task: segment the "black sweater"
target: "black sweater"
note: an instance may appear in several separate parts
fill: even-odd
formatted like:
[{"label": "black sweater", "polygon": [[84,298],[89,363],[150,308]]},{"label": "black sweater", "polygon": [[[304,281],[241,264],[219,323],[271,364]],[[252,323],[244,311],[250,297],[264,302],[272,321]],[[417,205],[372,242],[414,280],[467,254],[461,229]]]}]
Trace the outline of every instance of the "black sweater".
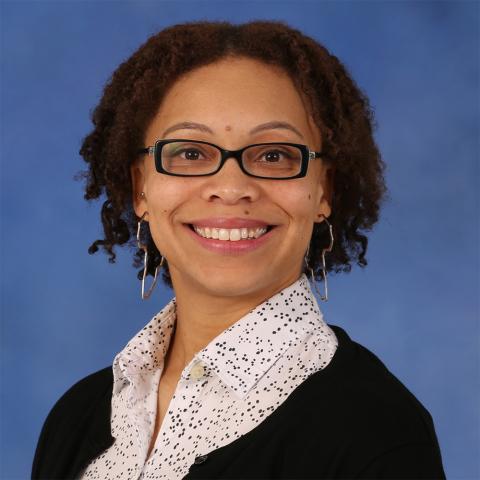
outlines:
[{"label": "black sweater", "polygon": [[[311,375],[265,420],[246,434],[230,443],[196,459],[185,479],[337,479],[369,478],[410,479],[445,479],[441,455],[432,419],[429,413],[407,388],[398,380],[372,352],[352,340],[342,328],[330,324],[338,339],[338,347],[330,363],[323,369]],[[108,367],[88,376],[73,386],[58,400],[45,421],[36,450],[32,471],[32,479],[66,479],[77,478],[90,461],[114,443],[110,430],[111,401],[113,381],[112,368]]]}]

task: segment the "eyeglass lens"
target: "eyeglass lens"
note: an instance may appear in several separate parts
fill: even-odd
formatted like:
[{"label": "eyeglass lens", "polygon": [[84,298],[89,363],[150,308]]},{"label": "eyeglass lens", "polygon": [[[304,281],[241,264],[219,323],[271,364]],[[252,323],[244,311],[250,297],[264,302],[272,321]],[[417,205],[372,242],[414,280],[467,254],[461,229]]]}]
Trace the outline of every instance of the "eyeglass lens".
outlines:
[{"label": "eyeglass lens", "polygon": [[[242,154],[242,162],[245,170],[256,176],[281,178],[295,175],[300,172],[302,163],[302,151],[297,147],[280,144],[249,146]],[[217,170],[221,161],[221,151],[213,146],[192,141],[188,142],[180,141],[164,144],[161,153],[162,166],[168,172],[181,175],[199,175],[211,173]]]}]

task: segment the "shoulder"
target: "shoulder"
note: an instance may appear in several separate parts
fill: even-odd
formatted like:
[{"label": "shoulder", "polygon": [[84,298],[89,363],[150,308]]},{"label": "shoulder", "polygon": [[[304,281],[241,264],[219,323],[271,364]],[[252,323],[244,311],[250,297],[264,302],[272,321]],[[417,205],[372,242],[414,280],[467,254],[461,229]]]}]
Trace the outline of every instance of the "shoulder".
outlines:
[{"label": "shoulder", "polygon": [[404,478],[443,478],[441,455],[432,418],[429,412],[398,378],[393,375],[379,358],[365,347],[351,340],[342,328],[330,325],[338,338],[338,347],[329,364],[323,369],[312,374],[286,399],[283,418],[287,429],[293,466],[300,459],[314,471],[318,468],[318,452],[322,452],[322,458],[329,459],[322,474],[329,478],[340,475],[344,478],[401,478],[399,472],[405,472]]},{"label": "shoulder", "polygon": [[413,394],[384,364],[374,353],[351,339],[344,330],[336,326],[331,326],[338,338],[338,347],[331,361],[325,368],[311,375],[296,393],[309,404],[311,409],[321,405],[325,408],[321,415],[314,415],[323,423],[327,416],[336,427],[338,431],[349,432],[350,435],[365,439],[367,437],[384,443],[389,440],[396,443],[415,441],[436,441],[432,418],[429,412]]},{"label": "shoulder", "polygon": [[32,469],[32,478],[61,477],[68,478],[66,473],[71,468],[75,468],[76,464],[81,461],[92,444],[90,439],[88,448],[84,446],[84,441],[91,438],[106,443],[110,441],[109,434],[109,428],[111,401],[113,385],[113,374],[112,367],[106,367],[85,377],[73,385],[59,398],[50,411],[43,425],[36,448]]},{"label": "shoulder", "polygon": [[98,399],[112,392],[113,384],[113,372],[111,366],[97,371],[83,378],[71,386],[57,401],[52,408],[47,418],[46,423],[53,421],[54,419],[73,412],[85,411],[88,407],[97,403]]}]

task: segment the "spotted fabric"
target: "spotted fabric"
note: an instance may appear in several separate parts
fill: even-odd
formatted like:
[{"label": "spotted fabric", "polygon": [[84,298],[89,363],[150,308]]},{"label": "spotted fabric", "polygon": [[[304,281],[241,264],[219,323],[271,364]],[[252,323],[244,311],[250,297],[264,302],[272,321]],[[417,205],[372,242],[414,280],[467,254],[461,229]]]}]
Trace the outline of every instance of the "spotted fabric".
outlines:
[{"label": "spotted fabric", "polygon": [[116,442],[93,460],[83,473],[81,479],[182,479],[196,459],[231,442],[253,429],[282,404],[305,379],[328,364],[335,353],[338,343],[335,333],[324,321],[306,275],[302,274],[297,281],[262,303],[221,333],[196,355],[184,369],[166,413],[153,450],[148,460],[147,455],[155,424],[158,388],[165,357],[176,319],[176,298],[172,299],[127,345],[115,358],[113,364],[114,382],[112,400],[111,431]]}]

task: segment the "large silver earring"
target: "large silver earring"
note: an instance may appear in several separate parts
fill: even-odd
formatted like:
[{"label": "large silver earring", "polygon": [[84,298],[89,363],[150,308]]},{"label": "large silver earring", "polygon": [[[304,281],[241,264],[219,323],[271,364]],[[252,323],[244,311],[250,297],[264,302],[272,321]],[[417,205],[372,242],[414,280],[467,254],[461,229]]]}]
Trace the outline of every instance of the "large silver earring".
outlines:
[{"label": "large silver earring", "polygon": [[328,247],[323,249],[321,254],[322,260],[322,275],[324,283],[324,295],[319,291],[317,285],[313,270],[308,264],[308,259],[309,249],[310,245],[308,246],[307,251],[304,258],[307,269],[310,270],[311,280],[317,293],[322,301],[328,301],[328,293],[327,272],[325,258],[325,253],[332,251],[334,242],[333,231],[332,225],[328,221],[325,217],[324,220],[328,226],[330,238],[330,242]]},{"label": "large silver earring", "polygon": [[144,268],[143,272],[141,293],[142,299],[148,299],[150,296],[156,284],[159,270],[162,266],[165,258],[161,255],[161,260],[159,265],[155,269],[154,278],[152,284],[147,292],[145,292],[145,281],[147,273],[148,259],[148,255],[147,246],[141,242],[140,237],[141,224],[145,216],[149,212],[144,212],[137,225],[137,242],[138,248],[144,250]]}]

